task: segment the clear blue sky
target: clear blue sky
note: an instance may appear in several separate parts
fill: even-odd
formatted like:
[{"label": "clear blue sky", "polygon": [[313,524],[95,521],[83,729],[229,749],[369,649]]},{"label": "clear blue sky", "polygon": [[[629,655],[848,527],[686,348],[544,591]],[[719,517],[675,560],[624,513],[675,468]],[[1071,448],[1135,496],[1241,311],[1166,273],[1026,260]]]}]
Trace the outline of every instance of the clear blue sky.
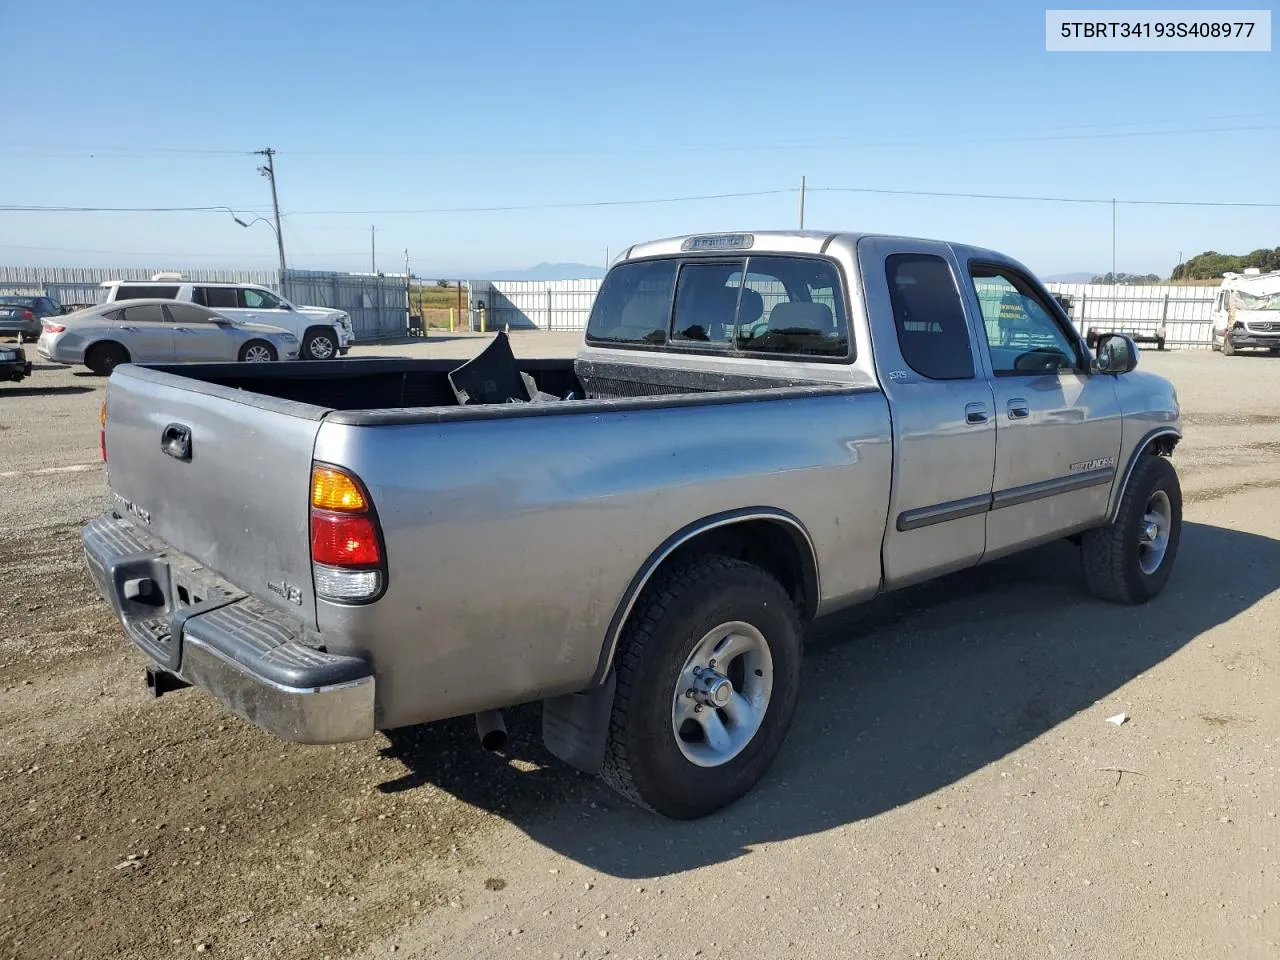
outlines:
[{"label": "clear blue sky", "polygon": [[[558,260],[596,263],[633,241],[686,232],[795,226],[796,194],[648,205],[471,213],[321,214],[314,211],[514,206],[791,189],[804,173],[811,187],[849,187],[1082,197],[1280,202],[1280,54],[1073,54],[1044,52],[1044,5],[1026,3],[670,2],[594,2],[266,3],[0,2],[0,35],[31,50],[30,67],[1,75],[6,132],[0,144],[0,203],[105,206],[231,206],[243,214],[269,209],[269,190],[248,150],[274,146],[291,266],[368,270],[370,225],[377,224],[378,268],[401,270],[406,246],[420,276],[449,276]],[[968,241],[1003,248],[1041,273],[1111,268],[1110,206],[889,196],[815,191],[808,194],[807,226],[890,231]],[[0,263],[272,267],[274,239],[261,223],[245,231],[223,213],[0,213]],[[1238,252],[1280,244],[1280,209],[1120,207],[1117,264],[1122,271],[1168,273],[1180,250]]]}]

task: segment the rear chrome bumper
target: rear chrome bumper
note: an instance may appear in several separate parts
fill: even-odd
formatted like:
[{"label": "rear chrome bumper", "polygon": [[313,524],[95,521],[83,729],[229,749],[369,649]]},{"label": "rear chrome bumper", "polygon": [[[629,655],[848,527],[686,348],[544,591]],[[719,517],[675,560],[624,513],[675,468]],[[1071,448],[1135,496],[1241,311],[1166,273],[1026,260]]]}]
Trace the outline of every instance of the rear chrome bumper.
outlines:
[{"label": "rear chrome bumper", "polygon": [[156,668],[212,693],[226,708],[283,739],[305,743],[335,743],[362,739],[375,733],[375,681],[370,663],[360,658],[332,654],[304,642],[302,626],[240,591],[129,522],[109,513],[90,521],[81,531],[88,568],[101,595],[112,604],[129,639],[151,658]]}]

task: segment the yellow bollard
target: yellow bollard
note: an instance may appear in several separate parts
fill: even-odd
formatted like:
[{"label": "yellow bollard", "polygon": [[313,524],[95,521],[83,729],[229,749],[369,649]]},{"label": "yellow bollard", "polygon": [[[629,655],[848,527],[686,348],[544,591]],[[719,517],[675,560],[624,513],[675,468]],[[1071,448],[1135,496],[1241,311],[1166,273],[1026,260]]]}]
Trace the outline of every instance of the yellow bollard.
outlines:
[{"label": "yellow bollard", "polygon": [[487,332],[486,323],[486,310],[482,305],[479,309],[480,317],[480,331],[482,334]]},{"label": "yellow bollard", "polygon": [[451,307],[449,308],[450,312],[449,327],[451,334],[455,329],[455,322],[456,308]]}]

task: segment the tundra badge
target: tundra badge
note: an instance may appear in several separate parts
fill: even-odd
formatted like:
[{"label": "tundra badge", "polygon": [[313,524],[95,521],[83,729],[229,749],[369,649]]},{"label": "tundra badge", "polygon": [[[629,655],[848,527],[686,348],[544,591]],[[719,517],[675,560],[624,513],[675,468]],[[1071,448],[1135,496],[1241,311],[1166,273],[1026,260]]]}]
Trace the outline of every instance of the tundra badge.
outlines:
[{"label": "tundra badge", "polygon": [[269,581],[267,585],[269,590],[279,596],[296,605],[301,605],[303,601],[301,590],[282,580],[279,582],[273,582]]}]

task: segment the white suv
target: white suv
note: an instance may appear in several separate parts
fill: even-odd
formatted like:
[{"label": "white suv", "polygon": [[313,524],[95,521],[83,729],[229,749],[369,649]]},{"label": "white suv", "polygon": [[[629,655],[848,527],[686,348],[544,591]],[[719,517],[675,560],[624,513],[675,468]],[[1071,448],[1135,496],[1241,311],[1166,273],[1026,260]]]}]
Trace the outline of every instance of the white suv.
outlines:
[{"label": "white suv", "polygon": [[199,304],[235,320],[267,324],[286,329],[300,340],[300,354],[303,359],[328,359],[348,353],[352,329],[349,315],[340,310],[308,306],[297,306],[263,287],[251,284],[184,281],[179,274],[155,274],[151,281],[107,281],[101,285],[107,289],[106,302],[145,298],[159,298]]}]

